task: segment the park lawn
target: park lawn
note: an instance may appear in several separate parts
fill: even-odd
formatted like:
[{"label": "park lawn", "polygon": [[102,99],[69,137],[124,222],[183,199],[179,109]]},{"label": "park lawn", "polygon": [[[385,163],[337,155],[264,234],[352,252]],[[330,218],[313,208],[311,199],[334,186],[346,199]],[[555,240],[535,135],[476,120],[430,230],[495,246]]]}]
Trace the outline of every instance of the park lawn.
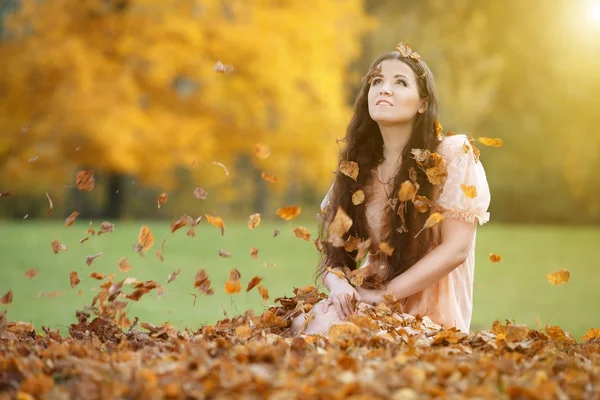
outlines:
[{"label": "park lawn", "polygon": [[[291,289],[313,283],[313,275],[318,256],[313,244],[296,238],[292,230],[299,225],[305,225],[315,237],[317,221],[305,220],[263,222],[254,230],[249,230],[245,221],[237,222],[226,221],[225,235],[221,235],[219,229],[204,222],[197,227],[195,238],[186,236],[186,228],[170,234],[170,221],[144,221],[154,233],[156,242],[143,260],[131,247],[137,240],[141,222],[115,221],[115,232],[93,237],[80,245],[88,225],[83,219],[68,227],[57,221],[24,221],[0,221],[0,296],[9,290],[14,292],[14,300],[10,306],[0,306],[0,310],[8,308],[8,319],[32,322],[39,329],[43,326],[60,329],[63,334],[75,319],[75,311],[90,303],[102,282],[88,277],[92,271],[116,275],[116,280],[131,276],[141,280],[155,280],[164,287],[164,296],[158,299],[154,291],[128,306],[130,319],[137,315],[142,321],[158,324],[167,321],[182,329],[187,327],[193,330],[204,324],[253,308],[257,313],[266,308],[256,288],[246,294],[245,286],[253,276],[261,276],[270,293],[269,305],[276,297],[293,295]],[[538,322],[542,325],[559,325],[580,339],[590,327],[600,327],[600,272],[600,252],[596,250],[600,239],[600,229],[587,227],[527,226],[490,224],[478,229],[472,330],[489,329],[495,319],[512,321],[535,327]],[[194,276],[200,268],[206,269],[216,294],[211,297],[201,294],[193,286]],[[243,291],[237,295],[227,295],[223,288],[232,267],[241,271]],[[549,284],[544,275],[566,267],[572,275],[569,282],[559,286]],[[117,264],[120,257],[128,257],[133,268],[127,274],[118,271]],[[67,251],[53,254],[50,242],[56,238],[69,247]],[[72,290],[69,281],[70,271],[77,271],[82,282]],[[28,268],[39,268],[39,275],[31,280],[24,276]],[[502,255],[503,262],[492,264],[487,257],[492,252]],[[168,274],[181,267],[181,272],[174,282],[167,284]],[[166,236],[162,264],[155,254]],[[86,256],[102,252],[90,267],[86,265]],[[259,259],[250,258],[250,249],[254,246],[259,249]],[[219,248],[231,252],[232,258],[223,258],[218,255]],[[60,292],[59,296],[50,298],[39,296],[44,292]],[[274,228],[282,232],[273,238]],[[98,231],[99,221],[93,226]]]}]

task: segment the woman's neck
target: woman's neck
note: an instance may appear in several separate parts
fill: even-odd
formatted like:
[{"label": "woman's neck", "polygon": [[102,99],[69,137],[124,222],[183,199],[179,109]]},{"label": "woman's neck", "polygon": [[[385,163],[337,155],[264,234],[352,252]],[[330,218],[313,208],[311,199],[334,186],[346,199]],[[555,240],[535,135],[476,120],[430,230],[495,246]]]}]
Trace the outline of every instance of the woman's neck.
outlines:
[{"label": "woman's neck", "polygon": [[388,165],[397,166],[402,162],[401,157],[405,147],[412,133],[412,124],[384,126],[379,125],[384,144],[383,151],[384,163]]}]

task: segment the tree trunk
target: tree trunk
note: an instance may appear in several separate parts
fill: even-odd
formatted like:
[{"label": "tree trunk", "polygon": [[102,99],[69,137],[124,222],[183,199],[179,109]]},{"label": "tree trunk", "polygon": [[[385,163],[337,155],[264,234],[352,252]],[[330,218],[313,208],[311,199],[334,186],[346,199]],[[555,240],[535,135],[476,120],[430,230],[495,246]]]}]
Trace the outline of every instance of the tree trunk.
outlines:
[{"label": "tree trunk", "polygon": [[122,213],[123,199],[123,175],[112,172],[107,175],[106,196],[106,201],[102,217],[108,219],[119,219]]}]

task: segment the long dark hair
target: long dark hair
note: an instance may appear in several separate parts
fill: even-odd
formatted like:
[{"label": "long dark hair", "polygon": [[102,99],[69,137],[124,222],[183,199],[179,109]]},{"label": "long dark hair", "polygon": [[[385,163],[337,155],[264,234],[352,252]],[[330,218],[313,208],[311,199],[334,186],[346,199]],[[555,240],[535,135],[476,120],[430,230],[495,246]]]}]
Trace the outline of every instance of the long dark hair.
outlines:
[{"label": "long dark hair", "polygon": [[[385,52],[374,61],[364,79],[354,107],[354,114],[347,128],[344,142],[345,146],[340,153],[339,161],[355,161],[359,167],[359,173],[356,181],[337,171],[333,188],[329,198],[330,205],[322,220],[320,227],[320,234],[322,250],[316,278],[325,273],[328,267],[347,267],[351,270],[357,269],[356,257],[357,251],[347,252],[344,247],[335,247],[327,241],[327,227],[334,218],[339,205],[353,219],[353,225],[343,238],[344,240],[351,236],[365,240],[370,237],[365,214],[365,202],[357,206],[352,204],[352,194],[360,189],[368,193],[367,188],[372,176],[372,172],[383,160],[383,140],[378,124],[371,118],[368,108],[368,94],[370,87],[370,78],[383,61],[394,59],[402,61],[410,67],[415,74],[420,97],[427,100],[427,108],[425,112],[417,114],[412,133],[402,153],[402,164],[395,174],[391,196],[395,197],[402,183],[409,179],[409,171],[412,166],[417,172],[418,194],[431,199],[433,188],[426,175],[418,167],[411,154],[411,149],[421,149],[435,152],[440,142],[435,129],[438,116],[438,102],[436,89],[432,73],[424,61],[404,56],[399,51]],[[422,228],[429,214],[417,212],[412,202],[408,200],[405,214],[407,231],[403,230],[401,218],[393,208],[387,207],[384,223],[391,227],[387,242],[394,250],[391,256],[384,256],[389,266],[386,281],[390,280],[407,270],[423,256],[429,247],[432,236],[428,229],[423,231],[415,238],[416,233]]]}]

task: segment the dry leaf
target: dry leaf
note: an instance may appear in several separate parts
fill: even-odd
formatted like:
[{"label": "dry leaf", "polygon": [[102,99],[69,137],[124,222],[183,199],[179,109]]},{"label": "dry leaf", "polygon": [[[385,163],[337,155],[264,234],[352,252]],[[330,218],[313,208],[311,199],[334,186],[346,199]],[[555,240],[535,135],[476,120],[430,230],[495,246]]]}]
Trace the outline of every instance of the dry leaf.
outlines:
[{"label": "dry leaf", "polygon": [[493,263],[500,262],[502,261],[502,257],[499,255],[494,253],[490,253],[489,256],[490,261]]},{"label": "dry leaf", "polygon": [[503,143],[502,139],[496,138],[479,137],[478,139],[479,143],[489,147],[502,147]]},{"label": "dry leaf", "polygon": [[80,282],[80,279],[78,273],[75,271],[71,272],[70,272],[69,276],[70,280],[70,284],[73,289],[77,284],[81,283]]},{"label": "dry leaf", "polygon": [[99,229],[98,233],[98,237],[99,236],[105,233],[114,232],[114,224],[111,223],[107,221],[105,221],[101,223],[100,231]]},{"label": "dry leaf", "polygon": [[356,181],[359,173],[359,166],[356,162],[352,161],[341,161],[340,166],[340,171],[345,175]]},{"label": "dry leaf", "polygon": [[297,206],[288,206],[280,208],[276,211],[277,215],[283,219],[287,221],[291,220],[295,218],[299,215],[301,211],[301,207]]},{"label": "dry leaf", "polygon": [[371,240],[370,238],[366,239],[368,240],[362,241],[358,244],[358,253],[355,258],[355,262],[360,262],[365,256],[367,252],[371,246]]},{"label": "dry leaf", "polygon": [[410,167],[409,170],[409,178],[413,183],[417,183],[417,172],[414,167]]},{"label": "dry leaf", "polygon": [[167,239],[167,237],[166,237],[162,239],[161,247],[156,251],[156,255],[162,263],[163,261],[164,263],[164,246]]},{"label": "dry leaf", "polygon": [[307,228],[303,226],[299,226],[294,229],[294,233],[297,238],[302,239],[306,241],[310,241],[310,236],[311,236]]},{"label": "dry leaf", "polygon": [[354,238],[354,237],[350,235],[347,239],[344,244],[344,248],[347,252],[351,252],[357,250],[360,243],[361,243],[361,239],[359,238]]},{"label": "dry leaf", "polygon": [[256,144],[255,147],[255,153],[258,159],[265,159],[269,157],[271,153],[271,151],[268,146],[267,146],[263,144]]},{"label": "dry leaf", "polygon": [[0,192],[0,197],[6,197],[14,195],[12,194],[14,193],[7,191],[3,191],[5,192]]},{"label": "dry leaf", "polygon": [[262,298],[263,302],[267,302],[269,298],[269,294],[268,289],[264,287],[259,285],[257,289],[259,292]]},{"label": "dry leaf", "polygon": [[40,294],[37,295],[42,298],[54,298],[62,295],[64,292],[57,291],[45,292],[46,291],[38,293]]},{"label": "dry leaf", "polygon": [[410,180],[405,180],[401,185],[398,191],[397,196],[400,201],[411,201],[414,199],[419,187],[418,183],[414,183]]},{"label": "dry leaf", "polygon": [[36,268],[29,268],[25,273],[25,277],[28,279],[32,279],[36,277],[39,273],[39,270]]},{"label": "dry leaf", "polygon": [[128,258],[126,257],[121,257],[118,263],[118,269],[122,272],[128,272],[132,267],[128,261]]},{"label": "dry leaf", "polygon": [[65,227],[69,227],[70,226],[74,223],[76,219],[79,215],[79,211],[75,211],[70,214],[70,215],[65,221]]},{"label": "dry leaf", "polygon": [[555,286],[558,285],[568,282],[570,278],[570,273],[567,269],[563,269],[561,270],[550,274],[546,274],[546,279],[547,277],[548,282]]},{"label": "dry leaf", "polygon": [[428,229],[439,223],[444,220],[444,219],[443,215],[437,212],[435,212],[430,215],[426,221],[423,228],[414,236],[417,237],[424,229]]},{"label": "dry leaf", "polygon": [[221,163],[213,161],[213,162],[211,163],[219,166],[223,168],[227,177],[229,174],[229,172],[227,168]]},{"label": "dry leaf", "polygon": [[56,254],[60,251],[67,251],[67,246],[63,244],[58,240],[53,240],[51,243],[52,249],[54,253],[55,254]]},{"label": "dry leaf", "polygon": [[92,266],[91,265],[98,256],[99,258],[102,254],[101,252],[94,255],[88,256],[86,258],[86,263],[88,266]]},{"label": "dry leaf", "polygon": [[103,280],[105,277],[105,275],[97,272],[93,272],[90,274],[90,278],[96,279],[99,280]]},{"label": "dry leaf", "polygon": [[346,279],[346,277],[343,272],[338,269],[340,268],[335,268],[327,267],[326,269],[328,272],[333,274],[337,276],[342,279]]},{"label": "dry leaf", "polygon": [[264,172],[262,172],[261,175],[262,179],[271,183],[279,183],[279,179],[277,176]]},{"label": "dry leaf", "polygon": [[278,236],[280,233],[280,231],[276,229],[274,229],[273,236],[274,238]]},{"label": "dry leaf", "polygon": [[582,340],[586,342],[595,341],[600,341],[600,329],[596,328],[590,328],[586,334],[582,337]]},{"label": "dry leaf", "polygon": [[418,212],[423,213],[425,213],[429,211],[431,203],[433,203],[427,197],[418,195],[415,195],[415,197],[413,201],[413,203]]},{"label": "dry leaf", "polygon": [[92,168],[87,170],[79,170],[76,175],[76,186],[79,191],[86,192],[90,192],[94,189],[95,185],[94,171]]},{"label": "dry leaf", "polygon": [[196,199],[205,200],[207,199],[207,192],[205,189],[198,187],[196,187],[193,191],[193,195]]},{"label": "dry leaf", "polygon": [[254,229],[259,225],[260,225],[261,219],[260,213],[259,215],[258,213],[250,216],[248,223],[248,225],[249,229],[253,230]]},{"label": "dry leaf", "polygon": [[471,134],[468,136],[468,140],[474,155],[475,162],[478,162],[479,160],[480,155],[480,151],[475,145],[475,141]]},{"label": "dry leaf", "polygon": [[246,290],[246,292],[248,292],[256,286],[262,281],[262,278],[258,276],[254,276],[248,284]]},{"label": "dry leaf", "polygon": [[252,247],[250,251],[250,254],[253,259],[258,259],[258,249],[256,247]]},{"label": "dry leaf", "polygon": [[352,198],[352,203],[355,205],[359,205],[363,203],[365,199],[365,195],[364,191],[360,189],[353,193]]},{"label": "dry leaf", "polygon": [[169,283],[176,279],[177,275],[181,272],[181,269],[176,269],[178,270],[174,271],[168,275],[168,278],[167,283]]},{"label": "dry leaf", "polygon": [[153,247],[154,243],[154,237],[150,229],[150,228],[145,225],[141,225],[140,231],[138,235],[138,243],[141,247],[142,251],[146,251]]},{"label": "dry leaf", "polygon": [[381,252],[387,256],[391,257],[393,253],[394,249],[394,248],[390,246],[387,242],[383,242],[379,244],[379,248]]},{"label": "dry leaf", "polygon": [[90,236],[86,237],[80,240],[80,244],[88,240],[89,240],[90,237],[88,237]]},{"label": "dry leaf", "polygon": [[221,218],[217,216],[205,215],[209,223],[221,229],[221,235],[224,235],[225,225],[224,227],[224,222]]},{"label": "dry leaf", "polygon": [[241,290],[241,284],[240,280],[241,276],[240,271],[236,269],[235,268],[230,271],[229,279],[225,284],[225,292],[229,294],[236,294],[240,292]]},{"label": "dry leaf", "polygon": [[162,193],[157,199],[157,200],[158,209],[160,209],[162,205],[166,203],[168,198],[168,194],[166,193]]},{"label": "dry leaf", "polygon": [[13,294],[12,290],[9,290],[8,292],[3,295],[0,299],[0,304],[5,305],[9,305],[12,303],[13,299]]},{"label": "dry leaf", "polygon": [[225,258],[231,258],[232,256],[232,254],[231,253],[227,251],[222,249],[218,249],[218,255]]},{"label": "dry leaf", "polygon": [[335,216],[333,220],[328,227],[329,237],[328,241],[334,245],[335,247],[339,247],[343,246],[344,242],[342,238],[351,227],[353,223],[352,219],[348,216],[341,206],[339,206]]},{"label": "dry leaf", "polygon": [[47,198],[49,203],[49,208],[47,212],[46,217],[49,216],[52,211],[54,207],[53,202],[48,193],[49,192],[45,192]]},{"label": "dry leaf", "polygon": [[440,164],[433,167],[427,168],[425,172],[430,183],[434,185],[441,185],[444,183],[447,176],[447,171],[444,165]]},{"label": "dry leaf", "polygon": [[437,119],[434,124],[434,131],[439,139],[443,138],[443,127],[439,121]]},{"label": "dry leaf", "polygon": [[179,218],[179,220],[172,222],[170,226],[172,234],[179,229],[188,224],[190,219],[192,218],[186,215],[185,215]]},{"label": "dry leaf", "polygon": [[213,295],[214,291],[211,287],[211,282],[208,277],[204,269],[200,269],[197,273],[195,277],[194,286],[198,288],[200,292],[209,295]]},{"label": "dry leaf", "polygon": [[477,190],[476,186],[472,185],[471,186],[463,184],[461,184],[461,188],[465,196],[472,199],[476,197],[477,197]]},{"label": "dry leaf", "polygon": [[275,263],[271,263],[265,262],[265,266],[271,268],[276,266],[276,264]]},{"label": "dry leaf", "polygon": [[225,65],[219,60],[213,67],[213,71],[216,72],[224,74],[229,74],[235,72],[235,68],[231,65]]}]

